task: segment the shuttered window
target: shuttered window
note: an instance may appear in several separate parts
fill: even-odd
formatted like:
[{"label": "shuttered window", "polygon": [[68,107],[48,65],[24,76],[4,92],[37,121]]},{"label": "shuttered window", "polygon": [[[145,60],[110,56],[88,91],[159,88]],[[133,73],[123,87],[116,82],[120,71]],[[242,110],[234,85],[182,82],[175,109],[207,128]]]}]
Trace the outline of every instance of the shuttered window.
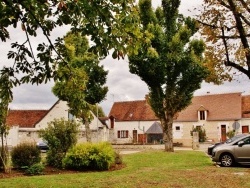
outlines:
[{"label": "shuttered window", "polygon": [[127,130],[119,130],[117,133],[117,137],[120,138],[128,138],[129,134],[129,131]]}]

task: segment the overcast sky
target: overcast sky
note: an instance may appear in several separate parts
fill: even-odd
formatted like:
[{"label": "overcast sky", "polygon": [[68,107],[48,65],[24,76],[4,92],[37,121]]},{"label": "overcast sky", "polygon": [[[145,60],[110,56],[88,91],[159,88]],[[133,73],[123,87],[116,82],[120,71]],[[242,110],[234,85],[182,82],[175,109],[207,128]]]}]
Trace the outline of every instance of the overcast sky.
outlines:
[{"label": "overcast sky", "polygon": [[[107,116],[112,106],[113,102],[121,101],[136,100],[142,100],[148,92],[148,89],[145,83],[141,81],[137,75],[133,75],[129,72],[127,60],[115,60],[109,56],[101,62],[109,73],[107,83],[108,88],[109,86],[109,91],[105,100],[100,104]],[[43,84],[38,86],[34,85],[23,85],[18,87],[14,89],[14,99],[10,107],[12,109],[49,109],[58,99],[52,94],[51,89],[54,83],[49,83],[47,84]],[[208,93],[212,94],[216,93],[235,92],[242,92],[245,94],[249,94],[248,83],[249,85],[249,80],[243,76],[239,76],[237,81],[230,83],[226,83],[220,86],[215,86],[211,84],[203,83],[201,88],[195,92],[195,95],[203,95]],[[202,0],[182,0],[180,12],[186,15],[194,14],[194,8],[198,8],[201,4]],[[2,42],[0,46],[0,50],[2,66],[6,62],[8,62],[6,56],[7,52],[6,45]],[[23,33],[17,33],[12,37],[11,43],[21,38]],[[160,5],[161,1],[159,0],[152,0],[154,6]],[[56,35],[62,34],[62,29],[60,29]],[[38,37],[34,40],[43,40]],[[65,33],[68,31],[65,29]]]}]

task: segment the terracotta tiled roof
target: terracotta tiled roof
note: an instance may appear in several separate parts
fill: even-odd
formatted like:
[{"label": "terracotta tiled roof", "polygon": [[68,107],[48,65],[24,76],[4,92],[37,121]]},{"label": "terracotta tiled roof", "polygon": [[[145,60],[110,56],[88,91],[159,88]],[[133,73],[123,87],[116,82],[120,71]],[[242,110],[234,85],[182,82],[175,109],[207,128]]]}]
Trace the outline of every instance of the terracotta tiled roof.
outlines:
[{"label": "terracotta tiled roof", "polygon": [[245,95],[247,96],[242,96],[242,117],[245,118],[250,118],[250,95]]},{"label": "terracotta tiled roof", "polygon": [[109,114],[109,117],[112,116],[115,118],[115,121],[141,121],[158,120],[158,119],[155,115],[150,106],[147,102],[146,104],[146,100],[141,100],[137,101],[133,101],[119,102],[115,102],[113,105]]},{"label": "terracotta tiled roof", "polygon": [[34,128],[37,123],[47,114],[49,110],[10,110],[7,119],[7,125],[12,126],[18,125],[19,127],[24,128]]},{"label": "terracotta tiled roof", "polygon": [[[177,119],[174,121],[198,121],[198,110],[208,110],[208,116],[207,120],[213,121],[214,120],[236,120],[241,118],[241,93],[230,93],[228,94],[220,94],[212,95],[196,96],[192,99],[192,103],[184,110],[178,113]],[[109,117],[112,116],[118,121],[149,121],[158,119],[154,114],[150,106],[146,102],[146,100],[137,101],[117,102],[114,103],[109,114]],[[250,104],[250,98],[249,100],[249,106]]]},{"label": "terracotta tiled roof", "polygon": [[192,103],[184,110],[179,113],[177,119],[177,121],[197,121],[198,119],[198,110],[202,108],[201,107],[207,110],[208,112],[207,120],[209,121],[218,120],[236,120],[241,118],[241,93],[230,93],[226,94],[216,94],[212,95],[196,96],[192,99]]}]

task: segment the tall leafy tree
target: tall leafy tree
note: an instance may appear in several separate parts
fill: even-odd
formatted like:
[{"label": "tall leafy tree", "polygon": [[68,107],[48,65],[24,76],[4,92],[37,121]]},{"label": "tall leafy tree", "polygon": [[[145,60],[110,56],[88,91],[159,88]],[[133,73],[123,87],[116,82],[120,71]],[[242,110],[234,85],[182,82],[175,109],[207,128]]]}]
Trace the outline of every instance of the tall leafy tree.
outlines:
[{"label": "tall leafy tree", "polygon": [[[4,67],[1,71],[2,74],[6,73],[10,75],[12,85],[29,82],[39,84],[47,81],[51,79],[57,79],[57,70],[58,63],[66,65],[68,63],[64,58],[59,46],[63,45],[63,38],[58,38],[55,40],[51,37],[56,29],[61,29],[65,26],[74,32],[79,32],[84,36],[88,36],[92,42],[92,46],[89,50],[101,57],[108,55],[110,49],[113,49],[113,58],[123,58],[125,53],[136,51],[137,47],[137,40],[140,35],[137,22],[137,10],[134,5],[134,0],[126,0],[122,1],[110,0],[92,0],[90,1],[82,0],[3,0],[0,3],[0,38],[2,41],[1,45],[5,45],[6,40],[11,38],[11,31],[23,33],[24,38],[16,42],[14,40],[11,46],[12,50],[7,55],[9,59],[14,61],[12,65]],[[45,40],[36,45],[37,41],[33,42],[34,37],[44,36]],[[134,48],[128,48],[127,42],[135,44]]]},{"label": "tall leafy tree", "polygon": [[8,159],[7,138],[9,127],[6,123],[6,119],[8,114],[8,107],[10,102],[12,101],[13,97],[11,94],[10,89],[12,89],[12,85],[8,74],[1,74],[0,79],[0,131],[1,145],[0,158],[0,162],[3,166],[5,172],[8,172],[8,167],[9,169],[8,163]]},{"label": "tall leafy tree", "polygon": [[89,124],[92,119],[92,115],[91,110],[96,104],[102,101],[105,97],[108,89],[105,85],[106,81],[106,77],[108,72],[104,70],[103,66],[99,65],[98,56],[92,53],[88,52],[89,47],[87,38],[83,36],[79,33],[75,34],[69,32],[64,38],[66,50],[64,54],[66,59],[70,62],[67,67],[63,66],[59,66],[58,72],[59,78],[55,85],[53,89],[54,94],[63,100],[67,101],[70,108],[70,112],[76,117],[81,119],[86,129],[86,137],[88,142],[91,142],[91,132]]},{"label": "tall leafy tree", "polygon": [[249,45],[250,39],[250,8],[248,0],[206,0],[203,4],[202,12],[198,19],[201,24],[201,32],[204,37],[206,41],[207,46],[206,55],[208,66],[212,71],[213,73],[210,78],[213,81],[217,83],[221,83],[225,80],[232,80],[232,75],[236,74],[241,73],[245,74],[250,79],[250,49]]},{"label": "tall leafy tree", "polygon": [[197,40],[190,40],[190,38],[198,29],[195,21],[189,17],[186,18],[178,13],[178,8],[180,4],[180,0],[162,0],[162,6],[157,8],[156,10],[152,9],[151,0],[140,0],[139,3],[140,12],[140,17],[142,25],[141,29],[147,41],[141,44],[138,55],[129,55],[129,62],[130,72],[137,75],[148,85],[149,91],[149,102],[157,117],[160,119],[164,134],[163,138],[165,142],[165,150],[170,152],[174,151],[173,144],[173,136],[172,127],[174,118],[178,113],[189,105],[193,96],[194,91],[199,88],[202,81],[206,76],[207,72],[203,65],[203,59],[202,54],[204,50],[204,42]]}]

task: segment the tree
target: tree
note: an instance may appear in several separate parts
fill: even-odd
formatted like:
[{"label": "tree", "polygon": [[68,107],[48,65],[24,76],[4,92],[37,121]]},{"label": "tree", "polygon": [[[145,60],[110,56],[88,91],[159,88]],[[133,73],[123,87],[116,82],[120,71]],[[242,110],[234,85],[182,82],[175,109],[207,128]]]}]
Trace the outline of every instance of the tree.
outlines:
[{"label": "tree", "polygon": [[106,116],[104,110],[103,112],[103,108],[100,106],[98,105],[94,106],[95,105],[91,106],[91,110],[96,117],[105,117]]},{"label": "tree", "polygon": [[[96,0],[89,1],[81,0],[17,0],[4,0],[0,2],[0,39],[4,42],[11,37],[10,30],[17,29],[22,30],[25,36],[22,43],[15,42],[10,45],[14,49],[8,53],[8,58],[14,61],[13,66],[3,68],[2,73],[7,73],[13,77],[22,72],[21,78],[11,80],[17,84],[29,82],[39,84],[52,78],[57,79],[56,70],[58,62],[65,64],[68,62],[62,56],[61,51],[58,51],[58,46],[62,46],[63,38],[58,38],[54,41],[51,36],[56,28],[65,26],[69,26],[72,32],[79,32],[84,36],[88,36],[93,43],[92,47],[89,49],[100,57],[106,56],[110,49],[114,49],[113,54],[114,58],[124,57],[124,53],[136,51],[137,47],[129,48],[123,44],[132,43],[136,44],[137,38],[134,36],[139,36],[137,20],[137,11],[132,0],[116,1],[102,0],[104,1]],[[45,37],[47,41],[43,41],[35,48],[33,47],[32,38],[41,35]]]},{"label": "tree", "polygon": [[163,138],[165,142],[165,151],[174,151],[173,146],[173,138],[172,127],[174,118],[178,113],[189,105],[193,96],[194,91],[199,88],[202,81],[206,76],[207,72],[203,65],[203,60],[202,53],[204,50],[204,42],[197,40],[190,40],[190,38],[198,29],[195,21],[189,17],[186,18],[178,14],[178,8],[180,4],[180,0],[162,0],[162,7],[158,7],[155,11],[152,9],[151,0],[139,0],[140,13],[140,17],[142,25],[142,31],[147,39],[147,43],[142,43],[139,50],[138,55],[129,55],[129,64],[130,72],[137,75],[148,85],[149,91],[149,102],[153,110],[160,121],[163,129]]},{"label": "tree", "polygon": [[215,83],[221,83],[225,80],[232,81],[232,75],[236,74],[236,72],[245,74],[250,80],[250,49],[249,45],[250,33],[250,14],[249,1],[241,0],[205,0],[203,6],[201,14],[198,19],[201,24],[201,33],[206,40],[207,48],[206,53],[207,63],[209,68],[214,71],[212,75],[211,74],[210,80],[215,81]]},{"label": "tree", "polygon": [[8,114],[8,107],[10,102],[12,101],[13,97],[11,94],[10,90],[12,87],[12,85],[10,81],[9,75],[7,73],[5,74],[1,74],[0,79],[0,129],[1,145],[0,158],[1,162],[0,164],[2,164],[5,172],[8,172],[9,168],[8,163],[8,159],[7,138],[9,127],[6,123],[6,119]]},{"label": "tree", "polygon": [[92,106],[94,106],[105,98],[108,88],[104,85],[106,82],[107,71],[104,70],[103,66],[100,67],[98,57],[92,53],[88,52],[89,47],[87,38],[83,36],[79,33],[75,34],[69,33],[64,37],[66,50],[65,54],[65,58],[70,62],[67,67],[62,66],[58,68],[58,72],[60,76],[59,80],[53,88],[53,93],[61,99],[67,101],[71,112],[75,117],[80,118],[85,126],[86,132],[86,138],[88,142],[91,142],[91,132],[89,124],[93,118],[91,112]]},{"label": "tree", "polygon": [[44,129],[40,130],[39,134],[47,143],[49,147],[49,149],[46,157],[49,165],[57,167],[62,167],[62,161],[66,154],[69,149],[74,146],[77,142],[77,136],[79,132],[79,127],[80,125],[74,121],[67,121],[63,119],[56,119],[48,123],[48,127]]}]

